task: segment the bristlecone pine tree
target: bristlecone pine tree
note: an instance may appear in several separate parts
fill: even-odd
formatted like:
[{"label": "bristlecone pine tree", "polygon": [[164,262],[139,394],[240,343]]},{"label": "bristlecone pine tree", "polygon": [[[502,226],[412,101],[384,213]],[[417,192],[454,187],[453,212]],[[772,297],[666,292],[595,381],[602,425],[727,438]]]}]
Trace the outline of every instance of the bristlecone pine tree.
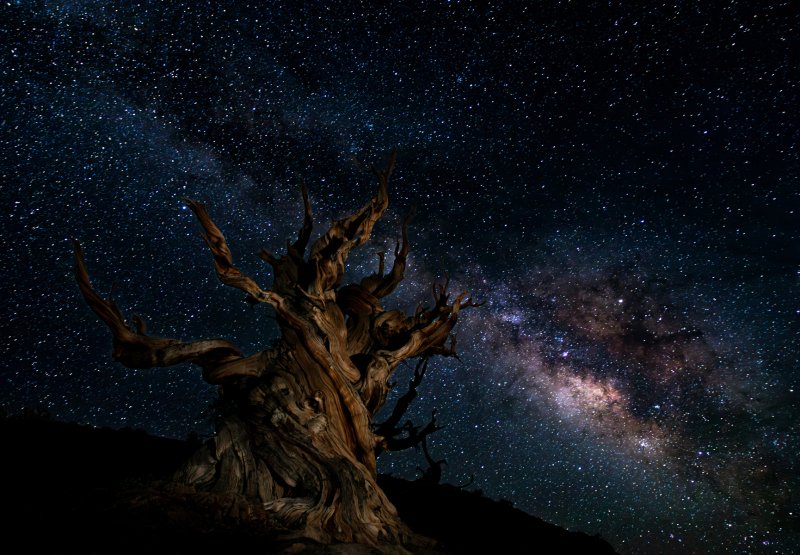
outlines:
[{"label": "bristlecone pine tree", "polygon": [[[265,303],[273,309],[282,334],[275,348],[247,356],[227,340],[209,339],[190,342],[149,336],[142,318],[133,314],[131,328],[112,299],[101,298],[91,286],[80,244],[75,240],[76,278],[86,302],[113,333],[113,358],[131,368],[164,367],[188,361],[201,366],[205,381],[220,386],[220,395],[233,410],[226,412],[214,436],[175,475],[178,481],[226,506],[227,513],[238,518],[263,519],[266,524],[326,543],[413,544],[415,535],[404,525],[376,481],[376,454],[417,444],[436,427],[435,418],[424,427],[399,424],[432,355],[455,356],[455,336],[451,334],[461,309],[477,305],[462,294],[450,302],[446,284],[434,288],[433,307],[420,307],[412,314],[382,308],[381,300],[395,290],[403,278],[409,250],[406,217],[390,271],[385,272],[383,254],[379,255],[378,271],[353,284],[341,285],[346,259],[353,248],[363,245],[388,205],[387,186],[396,158],[393,153],[385,170],[372,169],[379,182],[377,193],[367,204],[348,217],[337,221],[307,249],[313,226],[307,189],[303,185],[304,219],[297,240],[287,244],[287,253],[278,259],[264,250],[259,254],[274,270],[273,288],[265,290],[235,266],[228,243],[202,203],[185,198],[206,233],[202,234],[212,254],[217,275],[224,284],[244,291],[249,303]],[[420,360],[410,387],[385,423],[378,425],[372,420],[387,399],[390,378],[402,361],[416,357]]]}]

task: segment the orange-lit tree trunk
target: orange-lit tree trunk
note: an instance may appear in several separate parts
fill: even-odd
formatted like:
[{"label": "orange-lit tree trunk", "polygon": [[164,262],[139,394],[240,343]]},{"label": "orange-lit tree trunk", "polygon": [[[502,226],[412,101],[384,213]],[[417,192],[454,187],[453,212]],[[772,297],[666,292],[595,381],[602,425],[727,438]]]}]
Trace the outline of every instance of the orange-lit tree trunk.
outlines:
[{"label": "orange-lit tree trunk", "polygon": [[[275,525],[324,542],[352,542],[370,545],[407,543],[412,536],[376,482],[376,453],[393,447],[394,423],[378,427],[372,419],[386,401],[390,377],[401,362],[409,358],[456,354],[451,333],[461,309],[474,305],[463,293],[451,302],[445,286],[434,288],[434,305],[409,315],[397,310],[385,311],[380,300],[394,291],[403,278],[409,249],[406,218],[391,269],[386,273],[381,255],[378,271],[356,283],[340,285],[349,251],[365,243],[388,204],[387,185],[394,163],[394,154],[385,170],[373,170],[379,181],[377,194],[353,215],[334,222],[327,232],[309,246],[313,223],[307,190],[303,187],[305,217],[297,239],[280,259],[263,250],[259,255],[274,268],[274,286],[266,291],[235,267],[227,242],[201,203],[186,199],[205,231],[204,237],[212,253],[217,276],[225,284],[245,291],[247,302],[268,304],[275,312],[282,336],[275,348],[247,356],[226,340],[215,339],[190,342],[148,336],[142,319],[135,315],[130,327],[113,301],[101,298],[92,288],[79,242],[75,241],[76,277],[87,303],[113,333],[113,358],[131,368],[145,368],[191,362],[201,366],[206,382],[219,385],[228,410],[215,435],[178,473],[177,479],[199,491],[232,501],[241,514],[256,515]],[[410,444],[435,429],[434,421],[421,431],[413,429]]]}]

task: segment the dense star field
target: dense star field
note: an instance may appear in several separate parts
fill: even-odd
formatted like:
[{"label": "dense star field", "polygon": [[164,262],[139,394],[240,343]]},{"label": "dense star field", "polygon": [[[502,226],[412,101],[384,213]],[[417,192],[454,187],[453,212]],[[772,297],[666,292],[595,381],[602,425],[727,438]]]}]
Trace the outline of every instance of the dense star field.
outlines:
[{"label": "dense star field", "polygon": [[[787,2],[553,2],[489,9],[458,2],[395,3],[387,9],[354,2],[258,3],[224,2],[14,2],[0,6],[0,163],[4,265],[0,405],[9,413],[40,407],[57,419],[113,427],[132,427],[171,437],[212,433],[214,390],[193,366],[131,371],[111,361],[109,333],[84,304],[72,275],[71,237],[82,240],[93,282],[100,293],[111,290],[125,314],[141,313],[153,334],[188,339],[223,337],[251,353],[267,348],[278,331],[267,306],[251,308],[215,278],[209,254],[183,195],[205,201],[243,270],[268,287],[270,269],[253,254],[263,247],[279,254],[302,223],[301,178],[308,184],[319,232],[329,221],[363,204],[377,183],[358,163],[382,165],[393,147],[399,152],[388,212],[369,242],[350,258],[353,278],[375,270],[378,250],[391,253],[403,215],[416,203],[407,280],[387,303],[409,309],[430,298],[431,284],[449,274],[453,291],[467,290],[485,306],[465,312],[457,327],[461,360],[433,360],[411,412],[421,424],[435,407],[444,429],[430,437],[432,455],[447,460],[443,480],[477,489],[563,527],[603,536],[622,553],[790,553],[800,542],[798,458],[799,217],[798,11]],[[381,471],[412,478],[425,459],[415,451],[381,456]],[[397,392],[404,391],[411,369],[397,375]]]}]

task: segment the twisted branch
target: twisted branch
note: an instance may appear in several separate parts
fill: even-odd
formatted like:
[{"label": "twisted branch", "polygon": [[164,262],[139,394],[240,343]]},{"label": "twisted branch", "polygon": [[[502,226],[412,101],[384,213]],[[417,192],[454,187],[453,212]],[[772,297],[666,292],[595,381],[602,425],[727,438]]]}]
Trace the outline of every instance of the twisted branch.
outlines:
[{"label": "twisted branch", "polygon": [[[187,343],[177,339],[152,337],[145,335],[146,327],[142,318],[137,315],[132,316],[137,331],[132,330],[125,320],[117,305],[111,298],[104,299],[92,288],[81,245],[77,240],[73,240],[75,259],[75,273],[79,288],[85,300],[94,313],[109,327],[113,336],[113,358],[128,367],[135,368],[165,367],[185,362],[189,362],[202,366],[204,373],[204,378],[211,383],[217,383],[221,380],[236,375],[257,375],[257,369],[246,364],[234,364],[241,360],[245,360],[240,350],[230,342],[220,339],[201,340]],[[213,370],[228,364],[228,369],[221,373]]]},{"label": "twisted branch", "polygon": [[212,252],[216,273],[221,282],[227,285],[244,291],[247,295],[246,300],[254,304],[262,302],[275,305],[274,293],[262,290],[249,276],[244,274],[234,265],[231,252],[222,233],[213,221],[202,203],[188,198],[183,198],[186,203],[196,215],[206,234],[200,234]]},{"label": "twisted branch", "polygon": [[376,222],[382,215],[388,206],[388,180],[391,175],[396,159],[396,152],[392,152],[385,171],[371,168],[379,180],[379,187],[375,196],[357,212],[343,219],[334,221],[328,231],[314,242],[310,250],[308,264],[314,276],[308,287],[308,292],[319,297],[339,286],[346,259],[352,249],[363,244],[367,241]]}]

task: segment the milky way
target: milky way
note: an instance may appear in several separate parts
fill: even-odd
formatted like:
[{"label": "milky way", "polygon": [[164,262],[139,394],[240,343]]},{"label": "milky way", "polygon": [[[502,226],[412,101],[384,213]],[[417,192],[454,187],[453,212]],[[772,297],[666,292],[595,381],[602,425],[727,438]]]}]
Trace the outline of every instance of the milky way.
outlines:
[{"label": "milky way", "polygon": [[[318,223],[361,205],[375,185],[360,163],[381,164],[392,148],[399,150],[389,209],[370,242],[352,256],[348,272],[354,277],[375,270],[377,251],[392,252],[402,216],[415,203],[408,276],[389,303],[408,310],[429,299],[432,282],[446,279],[486,304],[464,314],[458,325],[459,358],[432,362],[411,412],[422,423],[434,408],[445,428],[430,438],[434,457],[447,459],[443,480],[478,490],[564,527],[604,536],[622,553],[792,552],[798,541],[798,340],[800,329],[799,261],[797,13],[785,2],[750,5],[733,1],[718,7],[644,3],[551,3],[483,9],[454,2],[372,8],[353,3],[247,3],[11,2],[0,7],[0,170],[4,211],[3,334],[0,403],[10,414],[37,407],[57,418],[100,426],[133,427],[172,437],[211,433],[213,391],[190,366],[133,372],[111,362],[109,334],[85,306],[74,283],[69,238],[81,239],[93,280],[100,292],[112,289],[123,311],[142,313],[154,334],[180,338],[226,337],[250,353],[267,347],[277,331],[265,307],[248,308],[236,292],[220,287],[183,196],[206,201],[243,270],[268,286],[270,273],[253,254],[263,247],[277,253],[301,222],[300,178],[307,182]],[[425,460],[415,451],[382,455],[381,471],[412,478]],[[402,392],[412,369],[399,371],[394,396]]]}]

